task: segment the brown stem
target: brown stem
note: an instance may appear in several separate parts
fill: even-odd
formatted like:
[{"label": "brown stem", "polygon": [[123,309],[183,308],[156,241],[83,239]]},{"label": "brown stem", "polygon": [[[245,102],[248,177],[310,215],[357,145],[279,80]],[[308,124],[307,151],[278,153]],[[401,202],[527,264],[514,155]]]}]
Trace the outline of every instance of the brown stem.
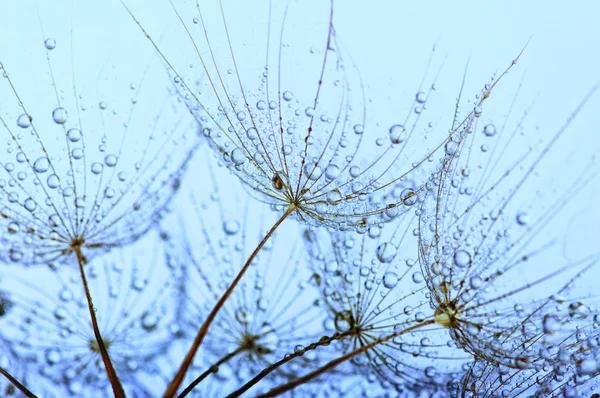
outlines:
[{"label": "brown stem", "polygon": [[217,372],[220,365],[228,361],[246,349],[241,347],[226,355],[200,375],[187,387],[184,390],[177,398],[183,398],[187,396],[199,383],[211,374]]},{"label": "brown stem", "polygon": [[262,395],[258,395],[257,398],[262,398],[273,397],[282,394],[308,382],[326,372],[336,367],[340,364],[380,344],[388,341],[396,337],[412,331],[414,330],[434,323],[434,319],[431,319],[387,336],[383,338],[375,340],[375,341],[343,356],[331,361],[320,368],[306,375],[288,383],[279,386]]},{"label": "brown stem", "polygon": [[189,351],[182,363],[178,371],[169,385],[162,398],[173,398],[176,394],[187,372],[193,361],[194,357],[217,314],[223,306],[225,302],[232,293],[234,289],[241,279],[260,250],[284,220],[296,210],[296,204],[291,204],[283,215],[277,221],[258,245],[252,253],[236,277],[228,288],[224,293],[216,304],[199,330]]},{"label": "brown stem", "polygon": [[108,352],[104,344],[98,324],[95,312],[84,269],[84,267],[86,260],[81,251],[81,247],[79,245],[75,245],[73,249],[76,254],[79,268],[85,292],[92,324],[95,337],[107,374],[113,390],[114,396],[117,398],[125,398],[125,393],[120,381],[109,357]]},{"label": "brown stem", "polygon": [[0,374],[1,374],[5,377],[21,392],[26,396],[30,398],[37,398],[37,396],[30,391],[7,371],[4,368],[0,367]]},{"label": "brown stem", "polygon": [[260,373],[237,390],[228,395],[226,398],[233,398],[238,397],[260,381],[269,374],[293,359],[301,356],[308,351],[313,350],[321,346],[328,346],[332,341],[341,339],[344,337],[355,334],[357,333],[353,330],[342,333],[336,333],[331,337],[325,336],[320,339],[319,342],[313,343],[301,350],[285,356],[284,358],[262,370]]}]

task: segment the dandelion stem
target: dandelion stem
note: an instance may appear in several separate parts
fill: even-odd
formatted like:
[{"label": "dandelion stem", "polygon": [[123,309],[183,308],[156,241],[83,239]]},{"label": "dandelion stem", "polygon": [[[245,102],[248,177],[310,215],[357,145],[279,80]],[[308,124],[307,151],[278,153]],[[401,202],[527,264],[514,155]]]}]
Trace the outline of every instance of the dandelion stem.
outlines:
[{"label": "dandelion stem", "polygon": [[99,329],[93,304],[84,269],[84,265],[86,261],[81,251],[81,247],[76,244],[73,248],[76,254],[79,268],[85,292],[92,325],[96,341],[109,379],[113,390],[114,396],[117,398],[125,398],[125,393],[120,381],[110,359]]},{"label": "dandelion stem", "polygon": [[244,351],[245,347],[240,347],[237,349],[229,353],[222,358],[213,365],[211,366],[204,372],[199,376],[187,387],[184,390],[177,398],[183,398],[187,396],[198,384],[211,374],[218,372],[219,366],[228,361],[240,353]]},{"label": "dandelion stem", "polygon": [[329,362],[320,368],[310,373],[295,380],[275,388],[264,394],[258,395],[257,398],[264,398],[277,396],[293,389],[301,385],[306,383],[336,367],[340,364],[348,360],[369,350],[382,343],[384,343],[394,338],[428,325],[434,324],[434,320],[431,319],[423,322],[374,341],[373,342],[347,354]]},{"label": "dandelion stem", "polygon": [[216,304],[200,328],[188,353],[184,359],[178,371],[172,380],[162,398],[171,398],[175,396],[187,372],[193,361],[194,357],[216,316],[243,276],[258,253],[265,244],[285,219],[296,210],[296,204],[290,204],[286,211],[277,221],[257,246],[233,281]]},{"label": "dandelion stem", "polygon": [[26,396],[32,398],[37,398],[37,396],[30,391],[7,371],[4,368],[0,367],[0,374],[1,374],[6,378],[21,392]]},{"label": "dandelion stem", "polygon": [[237,390],[228,395],[227,398],[235,398],[240,396],[249,389],[259,382],[269,374],[293,359],[304,355],[308,351],[313,350],[321,346],[327,346],[332,342],[343,338],[350,335],[356,334],[356,330],[352,330],[342,333],[337,333],[330,337],[326,336],[322,337],[318,342],[310,344],[310,345],[303,349],[288,355],[271,365],[262,370],[260,373]]}]

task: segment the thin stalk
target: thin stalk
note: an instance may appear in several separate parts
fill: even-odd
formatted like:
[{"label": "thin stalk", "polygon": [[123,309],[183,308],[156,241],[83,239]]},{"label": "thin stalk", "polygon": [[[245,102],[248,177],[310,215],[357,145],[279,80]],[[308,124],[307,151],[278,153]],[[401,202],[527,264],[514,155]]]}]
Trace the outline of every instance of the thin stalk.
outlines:
[{"label": "thin stalk", "polygon": [[226,355],[209,368],[199,376],[187,387],[184,390],[177,398],[183,398],[187,396],[199,383],[211,374],[218,371],[219,366],[228,361],[240,353],[244,351],[245,347],[241,347],[233,351]]},{"label": "thin stalk", "polygon": [[98,324],[95,312],[84,269],[84,267],[86,260],[81,251],[81,247],[77,245],[72,248],[76,254],[79,268],[85,292],[92,324],[95,337],[108,377],[112,387],[115,398],[126,398],[125,393],[120,381],[111,361],[103,340]]},{"label": "thin stalk", "polygon": [[26,396],[30,398],[37,398],[37,396],[30,391],[7,371],[4,368],[0,367],[0,374],[1,374],[5,377],[22,393]]},{"label": "thin stalk", "polygon": [[275,388],[264,394],[256,396],[259,398],[264,398],[277,396],[293,389],[312,380],[313,379],[331,370],[340,364],[350,359],[371,349],[380,344],[388,341],[398,336],[405,334],[422,327],[433,324],[435,320],[431,319],[387,336],[383,338],[375,340],[375,341],[343,356],[331,361],[322,367],[304,376]]},{"label": "thin stalk", "polygon": [[262,370],[260,373],[237,390],[228,395],[227,398],[233,398],[241,396],[245,392],[260,381],[269,374],[288,362],[303,355],[308,351],[310,351],[322,346],[327,346],[335,340],[339,340],[345,337],[357,333],[353,330],[342,333],[336,333],[331,337],[325,336],[320,339],[319,342],[313,343],[308,346],[304,349],[285,356],[284,358]]},{"label": "thin stalk", "polygon": [[178,371],[169,385],[162,398],[174,398],[187,372],[193,361],[194,357],[216,316],[243,276],[258,253],[265,244],[285,219],[296,210],[296,204],[290,204],[288,208],[268,232],[252,253],[236,277],[228,288],[224,293],[216,304],[199,330],[189,351],[182,363]]}]

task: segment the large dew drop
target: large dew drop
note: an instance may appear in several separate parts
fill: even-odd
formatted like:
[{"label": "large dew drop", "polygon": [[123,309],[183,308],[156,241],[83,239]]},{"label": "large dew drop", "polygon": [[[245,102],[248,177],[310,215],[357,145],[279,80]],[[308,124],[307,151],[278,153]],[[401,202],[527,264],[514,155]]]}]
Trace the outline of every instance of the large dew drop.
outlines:
[{"label": "large dew drop", "polygon": [[392,261],[395,257],[397,253],[397,247],[391,243],[386,242],[381,244],[377,247],[376,254],[378,260],[383,263],[388,263]]}]

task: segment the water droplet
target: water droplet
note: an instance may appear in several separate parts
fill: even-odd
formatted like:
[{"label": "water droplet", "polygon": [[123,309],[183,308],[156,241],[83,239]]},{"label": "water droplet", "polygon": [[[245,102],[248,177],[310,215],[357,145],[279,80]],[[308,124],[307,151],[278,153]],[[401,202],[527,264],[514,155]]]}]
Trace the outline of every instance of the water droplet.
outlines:
[{"label": "water droplet", "polygon": [[283,99],[286,101],[291,101],[293,98],[293,94],[289,91],[285,91],[283,94]]},{"label": "water droplet", "polygon": [[546,314],[543,319],[543,329],[545,334],[547,334],[552,335],[560,330],[561,325],[559,320],[556,316],[548,314]]},{"label": "water droplet", "polygon": [[35,201],[31,198],[28,198],[24,203],[25,208],[29,211],[32,212],[36,209],[37,205]]},{"label": "water droplet", "polygon": [[68,139],[72,142],[77,142],[81,139],[82,135],[81,131],[79,129],[75,128],[72,128],[67,131],[67,135]]},{"label": "water droplet", "polygon": [[473,111],[473,112],[475,116],[476,117],[480,117],[482,113],[482,109],[481,106],[476,106]]},{"label": "water droplet", "polygon": [[392,143],[393,144],[399,144],[405,141],[406,139],[406,132],[405,127],[399,124],[395,125],[391,126],[389,130],[389,136]]},{"label": "water droplet", "polygon": [[236,220],[227,220],[223,222],[223,229],[226,234],[230,235],[234,235],[238,233],[240,229],[240,225],[238,221]]},{"label": "water droplet", "polygon": [[103,170],[103,166],[102,164],[98,162],[94,162],[91,166],[91,172],[94,174],[100,174]]},{"label": "water droplet", "polygon": [[333,164],[329,164],[325,170],[325,175],[327,179],[332,180],[338,177],[340,172],[340,170],[338,166]]},{"label": "water droplet", "polygon": [[84,155],[83,149],[81,148],[74,148],[71,152],[72,157],[77,160],[81,159]]},{"label": "water droplet", "polygon": [[328,273],[334,273],[338,271],[339,267],[339,265],[337,261],[335,260],[330,260],[332,261],[328,261],[325,265],[325,271]]},{"label": "water droplet", "polygon": [[418,197],[414,190],[415,189],[409,188],[405,189],[401,192],[401,198],[404,205],[408,206],[412,206],[416,204],[418,200]]},{"label": "water droplet", "polygon": [[496,129],[494,125],[492,124],[488,124],[484,127],[483,132],[485,136],[491,137],[495,135],[496,133]]},{"label": "water droplet", "polygon": [[529,220],[528,214],[523,212],[519,212],[517,215],[516,220],[519,225],[523,226],[528,224]]},{"label": "water droplet", "polygon": [[425,103],[426,101],[426,97],[427,97],[425,92],[418,92],[415,97],[416,101],[421,104]]},{"label": "water droplet", "polygon": [[252,140],[254,140],[258,138],[258,132],[256,128],[252,127],[249,127],[247,131],[247,137]]},{"label": "water droplet", "polygon": [[397,253],[397,247],[391,243],[386,242],[381,244],[377,247],[376,254],[378,260],[383,263],[388,263],[392,261],[395,257]]},{"label": "water droplet", "polygon": [[65,109],[61,107],[58,107],[52,112],[52,116],[55,123],[59,124],[63,124],[66,122],[67,118],[67,113]]},{"label": "water droplet", "polygon": [[50,165],[49,161],[47,157],[40,157],[35,161],[33,166],[36,173],[44,173],[49,170]]},{"label": "water droplet", "polygon": [[237,165],[241,165],[241,164],[245,163],[246,159],[243,148],[238,147],[238,148],[233,149],[231,153],[231,158],[233,162]]},{"label": "water droplet", "polygon": [[47,364],[51,366],[57,363],[61,360],[61,356],[59,352],[55,349],[50,349],[46,351],[45,356],[45,357]]},{"label": "water droplet", "polygon": [[54,39],[50,38],[49,38],[45,40],[44,44],[46,48],[46,49],[51,50],[55,49],[56,45],[56,41]]},{"label": "water droplet", "polygon": [[106,166],[110,167],[114,167],[117,163],[117,156],[113,155],[114,154],[110,154],[105,157],[105,162]]},{"label": "water droplet", "polygon": [[246,113],[243,111],[239,111],[237,114],[237,119],[240,121],[244,121],[246,118]]},{"label": "water droplet", "polygon": [[158,322],[158,317],[154,314],[147,312],[142,315],[141,322],[142,328],[146,331],[152,331],[157,328]]},{"label": "water droplet", "polygon": [[17,126],[23,128],[27,128],[31,126],[31,123],[32,119],[29,115],[25,114],[21,114],[17,119]]},{"label": "water droplet", "polygon": [[468,267],[471,263],[471,254],[465,250],[461,249],[460,249],[455,252],[454,257],[454,261],[457,266],[463,268]]},{"label": "water droplet", "polygon": [[385,287],[389,289],[393,288],[397,285],[399,280],[398,275],[394,272],[389,271],[384,274],[383,279],[383,283]]},{"label": "water droplet", "polygon": [[60,182],[59,177],[54,174],[52,174],[48,176],[47,181],[47,185],[50,187],[48,188],[54,189],[58,188],[60,184]]}]

